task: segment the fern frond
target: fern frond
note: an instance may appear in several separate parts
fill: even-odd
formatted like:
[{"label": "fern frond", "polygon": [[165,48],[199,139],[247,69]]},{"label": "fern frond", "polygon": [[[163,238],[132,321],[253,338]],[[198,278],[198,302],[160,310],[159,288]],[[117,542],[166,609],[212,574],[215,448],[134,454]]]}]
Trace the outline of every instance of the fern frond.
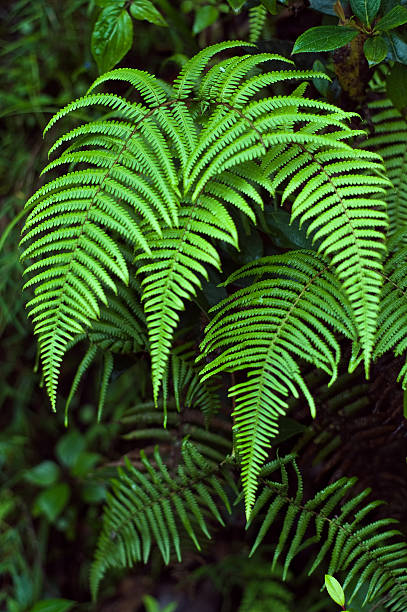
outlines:
[{"label": "fern frond", "polygon": [[264,5],[260,4],[249,8],[249,42],[256,43],[260,37],[265,23],[266,22],[267,10]]},{"label": "fern frond", "polygon": [[[55,409],[57,380],[61,361],[67,345],[77,335],[83,333],[100,314],[99,302],[107,303],[105,287],[117,290],[113,275],[126,284],[129,280],[128,267],[116,243],[108,234],[112,232],[120,237],[129,245],[137,245],[149,253],[150,249],[140,227],[140,219],[149,224],[156,233],[161,234],[159,219],[170,226],[177,222],[178,197],[175,170],[167,141],[151,117],[152,110],[141,105],[126,106],[120,102],[120,110],[132,111],[129,117],[135,119],[133,124],[123,121],[98,121],[76,128],[57,141],[51,151],[63,143],[79,137],[76,151],[74,144],[47,168],[53,168],[60,164],[86,164],[87,168],[68,173],[47,183],[28,201],[27,206],[34,207],[25,224],[23,242],[32,242],[23,252],[23,259],[36,258],[25,272],[35,274],[26,284],[26,288],[35,286],[35,296],[28,305],[39,340],[46,384],[52,405]],[[160,82],[143,74],[138,85],[141,94],[148,102],[155,103],[164,99],[157,93]],[[119,104],[115,98],[91,95],[63,109],[50,123],[80,106],[85,108],[93,103]],[[80,137],[98,133],[98,149],[83,151]],[[106,79],[108,75],[103,75],[94,86]],[[137,174],[137,170],[143,172],[144,177]]]},{"label": "fern frond", "polygon": [[299,218],[300,225],[308,221],[307,233],[317,244],[318,252],[329,257],[352,305],[364,354],[365,366],[367,373],[373,347],[382,281],[382,258],[385,250],[384,235],[387,225],[385,203],[376,196],[384,191],[389,181],[376,173],[381,169],[380,159],[369,152],[340,148],[333,142],[324,146],[311,142],[282,146],[264,159],[265,170],[274,174],[273,183],[275,190],[285,184],[281,201],[292,200],[292,220]]},{"label": "fern frond", "polygon": [[[106,73],[98,78],[84,97],[68,105],[51,120],[50,126],[76,109],[88,109],[101,104],[111,111],[109,115],[75,128],[58,138],[49,153],[65,146],[65,151],[47,166],[47,171],[69,163],[70,171],[42,186],[26,205],[34,207],[26,222],[23,241],[31,241],[23,256],[35,260],[28,270],[35,275],[25,286],[35,286],[36,294],[29,306],[39,340],[47,389],[55,408],[58,373],[66,345],[93,324],[100,314],[100,302],[106,303],[106,288],[115,290],[117,279],[127,283],[128,271],[115,238],[137,248],[141,268],[143,296],[151,349],[154,396],[157,400],[180,312],[200,287],[210,264],[220,270],[220,259],[213,242],[222,241],[238,246],[237,230],[232,216],[235,207],[255,222],[255,213],[249,200],[262,207],[261,189],[276,191],[284,185],[283,200],[292,200],[292,218],[310,222],[308,229],[322,254],[330,257],[353,308],[367,371],[372,348],[381,280],[383,237],[387,222],[383,203],[376,197],[388,184],[381,174],[381,162],[375,153],[353,151],[346,141],[361,133],[348,127],[351,115],[329,104],[303,98],[303,83],[290,95],[269,96],[264,90],[278,83],[287,83],[321,75],[310,71],[276,70],[260,73],[260,68],[272,60],[289,61],[273,53],[245,54],[208,64],[218,52],[251,45],[232,41],[205,48],[184,65],[172,88],[144,71],[123,68]],[[142,102],[132,103],[114,95],[94,93],[95,88],[116,80],[128,82]]]},{"label": "fern frond", "polygon": [[[388,259],[384,268],[384,284],[381,299],[374,354],[374,358],[378,358],[386,352],[393,351],[396,356],[405,354],[407,350],[407,248],[405,247],[392,254]],[[399,373],[398,380],[402,382],[403,389],[407,389],[407,361]]]},{"label": "fern frond", "polygon": [[184,442],[181,450],[182,462],[173,474],[168,471],[157,448],[151,461],[142,451],[140,456],[144,468],[142,472],[126,460],[126,467],[119,469],[118,478],[112,481],[112,492],[108,496],[104,514],[103,526],[91,572],[91,591],[95,598],[101,579],[109,567],[128,567],[141,560],[147,563],[153,542],[157,545],[166,564],[170,561],[171,555],[175,554],[177,559],[181,560],[180,531],[185,531],[199,550],[199,538],[203,536],[210,538],[208,517],[223,525],[224,521],[216,503],[221,501],[222,505],[230,513],[230,502],[223,483],[228,480],[227,469],[209,463],[189,442]]},{"label": "fern frond", "polygon": [[[117,294],[111,294],[107,296],[107,303],[101,307],[99,319],[93,323],[91,328],[86,333],[77,335],[66,347],[67,351],[82,341],[88,341],[89,345],[85,354],[79,364],[73,379],[65,406],[65,426],[68,422],[68,409],[83,377],[97,357],[102,355],[103,363],[101,380],[104,384],[100,384],[98,405],[100,413],[103,409],[107,384],[113,366],[114,354],[134,354],[147,345],[147,339],[145,319],[140,302],[140,287],[134,278],[130,276],[129,287],[118,283]],[[122,252],[128,264],[133,257],[130,252],[123,249]]]},{"label": "fern frond", "polygon": [[291,394],[298,398],[298,388],[304,393],[314,415],[315,411],[314,403],[301,375],[297,361],[302,358],[331,374],[331,382],[335,380],[340,351],[332,329],[350,338],[354,334],[350,312],[341,296],[341,288],[323,259],[311,251],[296,251],[285,255],[263,258],[244,267],[229,278],[228,283],[244,278],[255,277],[253,284],[237,291],[214,308],[218,312],[206,329],[202,345],[203,355],[208,355],[215,351],[220,354],[202,369],[202,381],[216,373],[247,371],[247,380],[232,386],[228,391],[235,403],[234,414],[237,447],[242,460],[242,478],[245,494],[247,516],[249,516],[255,499],[258,473],[267,456],[271,440],[278,430],[278,417],[287,411],[287,397]]},{"label": "fern frond", "polygon": [[174,95],[179,100],[186,98],[191,94],[199,82],[199,78],[209,62],[216,54],[229,49],[240,47],[254,47],[253,44],[242,41],[227,41],[212,45],[202,50],[197,54],[186,62],[174,82]]},{"label": "fern frond", "polygon": [[179,212],[179,228],[164,229],[161,237],[157,237],[152,233],[145,235],[151,250],[150,257],[142,253],[135,258],[143,263],[137,272],[144,277],[141,283],[143,288],[142,296],[149,333],[154,397],[157,402],[161,384],[167,364],[174,331],[179,321],[179,312],[185,308],[185,301],[196,295],[196,291],[201,288],[201,279],[208,279],[207,265],[220,269],[220,258],[216,249],[209,240],[222,240],[237,247],[237,233],[235,224],[227,209],[231,205],[244,212],[253,218],[253,212],[247,200],[247,194],[258,202],[260,197],[252,182],[240,175],[238,167],[235,172],[223,173],[213,181],[195,202],[185,201]]},{"label": "fern frond", "polygon": [[[292,456],[288,456],[283,459],[278,459],[265,466],[261,472],[260,479],[264,487],[254,506],[250,519],[249,526],[264,512],[264,516],[251,552],[253,554],[278,516],[284,515],[280,537],[273,557],[273,566],[284,556],[284,577],[296,553],[320,541],[321,547],[309,571],[310,575],[325,560],[329,560],[328,574],[345,572],[344,588],[351,587],[350,603],[363,584],[369,584],[365,600],[365,604],[386,595],[386,608],[394,612],[405,609],[407,602],[407,576],[405,570],[407,559],[407,545],[400,537],[400,532],[391,527],[395,521],[390,518],[368,523],[372,511],[383,502],[364,502],[371,490],[366,490],[355,497],[347,498],[356,479],[341,478],[320,491],[310,500],[303,502],[303,480]],[[291,494],[288,470],[290,464],[294,470],[297,486],[295,496]],[[280,470],[280,478],[276,480],[274,473]],[[313,535],[305,539],[310,530]]]},{"label": "fern frond", "polygon": [[406,244],[407,212],[407,123],[401,114],[388,99],[380,99],[369,104],[373,126],[373,132],[364,143],[364,146],[376,151],[383,157],[386,173],[392,184],[386,190],[386,200],[389,219],[389,237],[402,229],[401,241]]}]

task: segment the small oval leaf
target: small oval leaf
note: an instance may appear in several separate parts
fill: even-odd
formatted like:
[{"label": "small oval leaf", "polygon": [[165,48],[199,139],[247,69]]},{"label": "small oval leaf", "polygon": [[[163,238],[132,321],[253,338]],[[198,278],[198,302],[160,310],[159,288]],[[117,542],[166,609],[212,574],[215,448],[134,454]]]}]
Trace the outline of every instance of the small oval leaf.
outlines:
[{"label": "small oval leaf", "polygon": [[309,29],[298,37],[294,45],[292,53],[314,52],[329,51],[342,47],[352,41],[359,33],[356,29],[339,26],[317,26]]},{"label": "small oval leaf", "polygon": [[327,589],[328,593],[335,603],[336,603],[344,608],[345,602],[345,596],[342,587],[338,581],[334,577],[329,575],[325,575],[325,585]]},{"label": "small oval leaf", "polygon": [[364,53],[366,58],[370,64],[376,64],[382,61],[386,58],[387,54],[387,45],[384,39],[380,35],[372,38],[367,39],[364,44]]},{"label": "small oval leaf", "polygon": [[195,18],[193,26],[193,33],[197,34],[214,23],[218,17],[219,13],[215,7],[207,5],[200,8],[196,11]]}]

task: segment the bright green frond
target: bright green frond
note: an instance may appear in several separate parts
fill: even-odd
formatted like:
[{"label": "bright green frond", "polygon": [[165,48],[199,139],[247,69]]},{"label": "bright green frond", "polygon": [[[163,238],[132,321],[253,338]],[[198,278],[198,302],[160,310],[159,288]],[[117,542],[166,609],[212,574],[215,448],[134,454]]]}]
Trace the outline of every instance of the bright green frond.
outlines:
[{"label": "bright green frond", "polygon": [[258,473],[268,454],[272,438],[278,433],[278,417],[286,412],[288,396],[292,394],[297,398],[299,389],[305,394],[313,414],[315,410],[312,398],[301,376],[298,362],[302,358],[331,374],[331,382],[335,379],[340,350],[332,329],[350,337],[354,334],[351,314],[341,294],[341,288],[324,260],[312,251],[297,251],[283,255],[261,259],[246,266],[231,276],[227,282],[232,283],[241,278],[254,277],[253,284],[237,291],[214,308],[217,312],[205,332],[205,338],[202,345],[203,355],[217,354],[202,370],[203,380],[216,373],[246,371],[246,379],[230,387],[229,394],[234,400],[234,414],[237,448],[242,459],[242,476],[248,517],[254,502]]}]

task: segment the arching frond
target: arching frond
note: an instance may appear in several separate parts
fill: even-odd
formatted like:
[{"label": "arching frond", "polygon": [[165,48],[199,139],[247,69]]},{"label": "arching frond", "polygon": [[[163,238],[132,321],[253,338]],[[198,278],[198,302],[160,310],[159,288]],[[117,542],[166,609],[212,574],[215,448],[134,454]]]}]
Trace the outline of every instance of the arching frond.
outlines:
[{"label": "arching frond", "polygon": [[182,461],[173,473],[169,472],[157,448],[152,459],[141,453],[142,469],[138,469],[126,460],[126,468],[120,468],[118,478],[112,481],[113,492],[108,495],[103,522],[103,526],[91,572],[91,589],[95,598],[101,579],[109,567],[131,567],[135,562],[148,560],[153,542],[158,547],[166,564],[174,553],[177,559],[181,560],[180,537],[181,530],[187,535],[199,550],[201,536],[210,538],[209,519],[223,525],[224,521],[217,504],[220,502],[227,512],[231,512],[230,502],[223,483],[230,480],[226,467],[221,467],[209,462],[189,443],[185,442],[181,448]]},{"label": "arching frond", "polygon": [[[48,165],[47,171],[68,163],[71,170],[40,188],[27,205],[34,207],[24,227],[25,259],[35,259],[27,271],[34,275],[26,284],[37,292],[29,306],[39,340],[47,389],[55,408],[58,372],[67,343],[90,327],[100,315],[100,302],[106,302],[106,289],[116,290],[117,280],[128,282],[128,267],[120,254],[117,238],[137,249],[151,355],[154,398],[158,398],[180,312],[201,286],[210,265],[220,270],[221,262],[216,245],[220,240],[238,246],[235,208],[256,222],[255,208],[263,205],[263,189],[277,193],[284,186],[282,202],[291,202],[292,218],[306,222],[320,253],[329,257],[352,305],[367,371],[374,337],[381,281],[383,238],[387,223],[383,203],[376,197],[388,184],[380,174],[382,166],[377,154],[353,150],[347,142],[360,133],[347,125],[351,115],[328,103],[304,98],[304,78],[327,76],[311,71],[269,69],[275,60],[293,63],[273,53],[243,53],[219,61],[218,52],[251,45],[233,41],[205,48],[183,66],[172,88],[142,70],[122,68],[99,76],[86,95],[58,112],[49,125],[74,111],[101,105],[109,109],[109,115],[74,128],[56,140],[50,152],[66,147],[59,157]],[[132,102],[114,94],[95,93],[96,88],[115,80],[127,82],[140,101]],[[301,83],[291,94],[270,96],[270,87],[278,83],[281,91],[289,90],[297,80]]]},{"label": "arching frond", "polygon": [[[309,571],[310,575],[324,561],[329,563],[328,574],[345,573],[344,588],[351,587],[350,603],[363,584],[368,585],[365,602],[370,602],[386,595],[386,608],[394,612],[403,610],[407,604],[407,576],[405,569],[407,558],[407,545],[401,538],[400,532],[392,527],[396,521],[385,519],[369,522],[373,510],[383,502],[365,501],[371,490],[367,489],[355,497],[348,498],[356,479],[341,478],[320,491],[311,499],[304,501],[302,477],[292,457],[288,456],[283,459],[277,459],[264,467],[260,475],[263,489],[255,504],[250,518],[249,527],[263,515],[260,528],[256,527],[257,535],[251,554],[258,548],[270,528],[278,517],[283,517],[280,535],[274,554],[273,565],[284,559],[284,575],[286,575],[292,561],[297,553],[316,543],[321,543],[319,551]],[[295,495],[290,492],[291,480],[288,469],[291,464],[297,483]],[[280,478],[274,475],[280,470]]]},{"label": "arching frond", "polygon": [[334,381],[340,354],[339,346],[332,329],[349,337],[354,333],[351,314],[341,293],[340,286],[323,259],[311,251],[296,251],[284,255],[265,258],[246,266],[231,276],[227,282],[232,283],[238,279],[254,277],[254,283],[237,291],[214,308],[216,315],[206,329],[202,349],[205,356],[215,351],[219,354],[202,369],[203,380],[216,373],[246,371],[246,380],[229,387],[229,396],[233,398],[237,448],[242,459],[242,479],[245,492],[246,512],[249,517],[255,498],[258,473],[267,456],[272,437],[278,432],[278,417],[287,410],[287,397],[292,394],[297,398],[299,389],[306,395],[312,414],[316,411],[313,400],[300,373],[298,359],[304,359],[329,373]]}]

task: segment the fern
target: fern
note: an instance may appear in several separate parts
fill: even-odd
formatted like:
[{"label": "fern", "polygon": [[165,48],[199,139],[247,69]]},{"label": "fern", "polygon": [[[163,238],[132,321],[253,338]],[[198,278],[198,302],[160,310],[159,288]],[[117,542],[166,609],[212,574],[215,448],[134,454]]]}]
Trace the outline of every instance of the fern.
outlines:
[{"label": "fern", "polygon": [[[384,278],[385,282],[382,295],[380,312],[379,316],[374,357],[377,358],[389,351],[394,351],[395,355],[401,355],[405,353],[407,349],[407,297],[406,293],[407,289],[407,248],[404,247],[394,253],[388,258],[384,270]],[[407,389],[407,362],[402,368],[399,374],[398,380],[401,380],[403,389]]]},{"label": "fern", "polygon": [[238,290],[216,307],[217,313],[207,328],[202,348],[205,356],[215,350],[222,352],[203,368],[203,379],[222,371],[234,372],[247,370],[247,380],[233,385],[228,391],[234,402],[234,414],[237,446],[242,459],[242,475],[248,518],[255,499],[257,477],[262,464],[266,459],[271,440],[278,430],[278,417],[287,411],[287,397],[291,394],[298,398],[298,388],[306,395],[312,414],[316,414],[314,403],[301,375],[297,360],[304,359],[331,374],[331,382],[335,381],[340,354],[340,348],[331,329],[350,337],[354,334],[351,313],[341,295],[340,286],[323,259],[311,251],[298,251],[280,256],[265,258],[244,267],[229,278],[228,283],[244,278],[255,277],[255,282],[247,288]]},{"label": "fern", "polygon": [[256,43],[260,37],[266,20],[267,14],[267,9],[261,3],[259,5],[251,7],[249,10],[249,38],[250,42]]},{"label": "fern", "polygon": [[[405,570],[407,558],[407,545],[400,538],[400,532],[392,528],[393,520],[387,518],[366,524],[366,519],[381,502],[364,502],[370,491],[366,490],[354,497],[344,501],[356,479],[343,478],[329,485],[308,501],[303,502],[303,480],[291,455],[270,463],[263,468],[260,477],[264,487],[254,506],[248,527],[266,510],[251,552],[253,554],[278,516],[284,515],[281,532],[273,558],[273,567],[284,554],[284,577],[296,553],[317,542],[323,543],[308,573],[312,574],[324,560],[329,559],[328,573],[347,572],[343,587],[351,589],[350,602],[364,583],[369,585],[364,603],[372,601],[386,594],[386,606],[393,612],[405,609],[407,602],[407,576]],[[297,481],[297,490],[294,496],[289,492],[290,481],[287,469],[289,465],[293,467]],[[271,480],[270,476],[280,469],[281,480]],[[313,523],[313,536],[305,540],[307,530]]]},{"label": "fern", "polygon": [[103,527],[99,540],[91,575],[92,596],[96,596],[100,581],[109,567],[128,567],[141,560],[148,561],[153,540],[157,545],[166,564],[174,553],[179,561],[181,557],[180,538],[180,528],[184,530],[199,550],[200,548],[199,537],[204,536],[210,538],[208,523],[208,517],[223,525],[224,521],[215,501],[220,499],[226,510],[230,513],[231,509],[229,497],[225,491],[224,482],[231,482],[226,468],[209,462],[188,442],[184,442],[181,450],[182,462],[173,475],[168,470],[162,459],[158,449],[154,450],[154,463],[142,452],[140,457],[145,471],[139,471],[126,460],[126,468],[119,469],[119,478],[112,482],[113,494],[109,494],[105,508]]},{"label": "fern", "polygon": [[[282,519],[279,539],[273,556],[273,569],[281,558],[284,580],[295,555],[319,541],[322,545],[308,573],[314,572],[324,560],[329,561],[328,573],[346,571],[345,587],[351,587],[351,600],[365,582],[369,584],[365,600],[371,601],[386,594],[389,609],[395,612],[404,608],[407,603],[405,565],[407,557],[407,545],[399,539],[400,533],[391,527],[394,521],[384,519],[369,523],[365,520],[381,502],[364,502],[370,491],[366,490],[355,497],[348,496],[356,479],[343,478],[329,485],[307,501],[303,501],[303,481],[294,459],[289,455],[265,465],[260,474],[262,491],[254,506],[247,528],[253,530],[255,522],[259,522],[251,551],[253,555],[278,517]],[[158,548],[167,564],[173,552],[180,559],[180,529],[186,532],[199,550],[200,544],[197,532],[209,538],[206,515],[221,524],[225,521],[217,508],[216,501],[230,511],[231,475],[223,463],[220,467],[206,462],[190,443],[184,443],[182,450],[183,462],[172,477],[163,463],[157,449],[154,454],[155,465],[142,453],[143,472],[126,462],[126,470],[119,469],[119,480],[113,480],[113,493],[109,495],[101,534],[91,576],[92,592],[96,595],[99,583],[108,567],[132,566],[135,561],[148,559],[153,541]],[[242,604],[255,605],[257,596],[264,597],[258,589],[246,592]],[[298,485],[294,496],[291,492],[292,482],[291,469]],[[283,600],[276,602],[284,606],[285,593],[282,589]],[[280,471],[280,479],[273,475]]]},{"label": "fern", "polygon": [[[145,317],[139,302],[140,287],[134,278],[130,277],[128,286],[117,284],[116,293],[107,294],[107,303],[101,306],[99,318],[87,333],[79,334],[66,346],[67,352],[83,340],[89,344],[85,354],[79,363],[73,379],[65,406],[65,425],[68,425],[68,412],[70,405],[82,379],[94,361],[101,355],[103,362],[101,373],[101,383],[99,388],[98,411],[98,421],[101,418],[109,379],[114,366],[114,354],[133,354],[145,348],[147,344],[147,338],[145,326]],[[124,250],[121,250],[127,262],[131,261],[130,254]]]},{"label": "fern", "polygon": [[[167,365],[173,336],[186,301],[192,299],[208,274],[208,265],[220,269],[219,254],[213,243],[220,240],[239,245],[233,210],[239,210],[255,222],[255,209],[262,206],[262,189],[275,190],[287,180],[283,200],[292,199],[292,217],[311,222],[308,230],[319,243],[318,251],[330,257],[351,302],[368,370],[379,300],[382,239],[387,222],[382,202],[377,198],[373,210],[366,195],[378,196],[388,182],[377,174],[381,167],[377,154],[352,150],[344,141],[360,133],[347,127],[350,115],[329,104],[304,98],[302,85],[292,95],[264,96],[261,91],[277,83],[304,79],[317,73],[292,69],[259,73],[261,65],[276,59],[288,61],[274,54],[248,54],[219,61],[207,71],[208,62],[220,51],[243,45],[238,42],[220,43],[202,51],[184,65],[172,89],[141,70],[119,69],[99,76],[87,95],[68,105],[51,120],[49,127],[73,111],[103,105],[110,114],[73,129],[55,141],[50,154],[64,145],[68,148],[45,169],[50,171],[66,163],[77,168],[42,186],[26,205],[32,208],[24,227],[24,259],[34,259],[25,272],[33,275],[25,287],[35,287],[35,295],[28,305],[38,338],[48,393],[55,408],[59,370],[67,345],[93,325],[100,315],[100,303],[107,303],[106,290],[116,291],[118,282],[129,283],[129,267],[120,252],[116,237],[136,249],[149,337],[154,395],[156,403]],[[94,89],[111,80],[126,81],[143,101],[135,103],[115,95],[95,93]]]},{"label": "fern", "polygon": [[405,245],[407,224],[407,124],[400,113],[388,99],[379,99],[369,104],[369,109],[372,114],[373,132],[365,142],[364,145],[380,153],[383,158],[387,175],[392,184],[386,191],[386,200],[389,219],[389,235],[393,236],[397,233],[402,232],[401,239]]}]

